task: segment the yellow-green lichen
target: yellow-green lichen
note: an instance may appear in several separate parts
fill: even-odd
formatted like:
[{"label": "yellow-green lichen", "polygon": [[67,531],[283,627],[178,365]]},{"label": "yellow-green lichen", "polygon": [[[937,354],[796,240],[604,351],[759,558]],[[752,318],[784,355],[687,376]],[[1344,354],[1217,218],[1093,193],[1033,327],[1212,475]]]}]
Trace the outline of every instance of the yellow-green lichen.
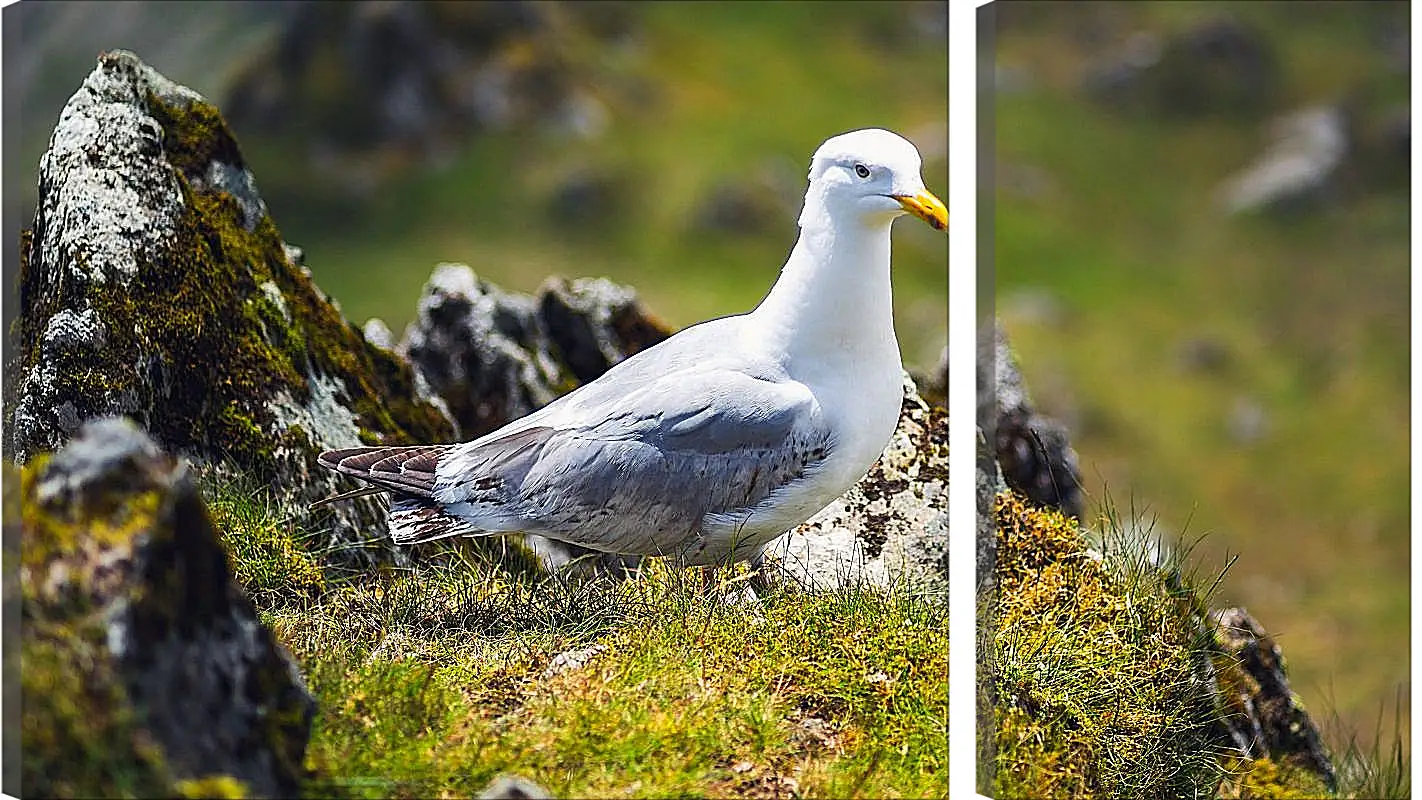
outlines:
[{"label": "yellow-green lichen", "polygon": [[[51,602],[62,592],[63,596],[82,598],[90,576],[83,571],[98,551],[131,548],[135,535],[152,527],[160,500],[158,491],[146,491],[126,495],[109,503],[105,497],[91,498],[85,509],[73,506],[50,508],[40,504],[36,496],[37,484],[49,459],[41,455],[19,470],[19,501],[24,533],[20,541],[21,577],[26,599],[39,599],[42,591]],[[79,587],[78,595],[69,589]]]},{"label": "yellow-green lichen", "polygon": [[996,588],[989,618],[989,671],[994,724],[993,785],[998,798],[1035,797],[1331,797],[1319,776],[1287,762],[1242,759],[1227,740],[1221,714],[1244,711],[1229,701],[1259,687],[1237,662],[1218,651],[1209,632],[1203,598],[1179,563],[1159,564],[1117,531],[1109,531],[1093,552],[1074,521],[1057,512],[1032,507],[1012,493],[998,498]]},{"label": "yellow-green lichen", "polygon": [[170,794],[172,781],[160,747],[135,720],[133,708],[105,653],[102,628],[95,620],[61,624],[25,619],[21,647],[21,720],[22,758],[21,783],[23,796],[105,796],[152,797]]},{"label": "yellow-green lichen", "polygon": [[178,796],[184,798],[210,798],[214,800],[241,800],[250,796],[246,786],[242,781],[227,775],[216,775],[178,781],[174,788]]},{"label": "yellow-green lichen", "polygon": [[[81,796],[244,796],[247,790],[229,778],[211,777],[181,785],[173,784],[178,758],[169,763],[158,737],[164,717],[148,717],[148,700],[132,666],[157,653],[191,645],[194,626],[253,613],[231,590],[226,554],[214,536],[212,522],[197,492],[181,480],[170,485],[160,476],[135,488],[132,474],[113,479],[126,484],[106,494],[100,485],[77,499],[41,503],[36,495],[51,459],[41,456],[18,470],[22,601],[23,781],[28,794]],[[255,720],[258,737],[278,763],[277,776],[299,776],[309,724],[309,706],[303,691],[292,683],[288,664],[271,641],[243,654],[242,687],[215,688],[218,697],[233,689],[263,706]],[[322,578],[308,554],[288,552],[287,570],[295,564],[308,566],[307,576],[319,586]],[[301,579],[298,572],[285,578],[290,585]]]},{"label": "yellow-green lichen", "polygon": [[1166,575],[1122,553],[1091,554],[1074,522],[1058,513],[1032,508],[1013,495],[1002,495],[997,505],[998,545],[990,656],[995,726],[995,795],[999,797],[1088,796],[1104,797],[1189,796],[1212,792],[1222,775],[1212,689],[1198,678],[1208,651],[1191,604],[1182,602]]},{"label": "yellow-green lichen", "polygon": [[144,492],[89,519],[72,506],[56,510],[39,504],[34,495],[47,459],[40,457],[19,470],[19,477],[22,635],[20,642],[22,768],[21,779],[25,795],[90,796],[153,796],[167,793],[171,778],[159,747],[137,722],[106,645],[106,611],[93,605],[102,584],[117,577],[107,572],[102,551],[130,549],[135,536],[152,525],[158,502],[157,492]]},{"label": "yellow-green lichen", "polygon": [[1253,759],[1228,759],[1225,763],[1231,774],[1221,785],[1217,796],[1222,799],[1235,800],[1255,799],[1302,800],[1334,796],[1325,783],[1311,771],[1279,763],[1269,758]]}]

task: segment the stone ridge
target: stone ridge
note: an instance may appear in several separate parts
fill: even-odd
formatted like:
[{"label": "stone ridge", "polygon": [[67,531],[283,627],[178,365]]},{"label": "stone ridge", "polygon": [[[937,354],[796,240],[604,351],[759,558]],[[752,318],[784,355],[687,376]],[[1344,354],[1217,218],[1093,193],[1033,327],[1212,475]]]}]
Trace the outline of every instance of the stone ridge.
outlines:
[{"label": "stone ridge", "polygon": [[[449,441],[455,432],[449,418],[421,392],[409,364],[364,340],[290,256],[222,115],[198,95],[165,79],[129,52],[105,53],[61,114],[40,168],[39,204],[32,232],[21,243],[19,358],[8,366],[6,454],[19,463],[63,445],[85,419],[117,413],[133,417],[168,449],[254,478],[296,509],[341,488],[336,477],[316,467],[314,454],[321,449],[360,445]],[[329,544],[356,560],[369,560],[358,541],[383,529],[383,511],[367,498],[334,508]]]}]

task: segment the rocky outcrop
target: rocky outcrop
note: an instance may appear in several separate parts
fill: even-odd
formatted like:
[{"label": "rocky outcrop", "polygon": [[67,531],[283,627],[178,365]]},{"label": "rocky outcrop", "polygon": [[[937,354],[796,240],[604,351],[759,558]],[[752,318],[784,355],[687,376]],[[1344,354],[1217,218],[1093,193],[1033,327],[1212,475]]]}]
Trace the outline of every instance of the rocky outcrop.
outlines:
[{"label": "rocky outcrop", "polygon": [[1066,429],[1059,423],[1036,412],[1001,325],[994,324],[990,337],[984,337],[978,357],[978,416],[1007,486],[1020,493],[1035,505],[1056,509],[1081,521],[1084,511],[1080,472]]},{"label": "rocky outcrop", "polygon": [[1222,661],[1217,670],[1219,691],[1225,712],[1224,722],[1234,747],[1251,759],[1267,758],[1276,763],[1302,769],[1319,777],[1331,791],[1336,790],[1337,778],[1331,759],[1323,744],[1317,727],[1290,686],[1282,652],[1271,635],[1241,607],[1212,611],[1213,637]]},{"label": "rocky outcrop", "polygon": [[[268,485],[303,519],[306,503],[337,491],[340,479],[315,466],[315,452],[327,448],[450,440],[455,429],[439,408],[420,395],[412,369],[392,354],[367,343],[317,288],[273,223],[232,134],[216,109],[190,90],[172,83],[126,51],[105,54],[63,111],[41,163],[38,212],[21,248],[19,358],[7,367],[5,453],[19,463],[62,446],[85,419],[116,414],[131,416],[165,447],[206,464],[230,469]],[[364,562],[382,551],[359,544],[382,529],[383,512],[373,499],[362,499],[335,507],[320,525],[334,558]]]},{"label": "rocky outcrop", "polygon": [[65,448],[28,466],[20,475],[20,554],[23,766],[21,776],[25,795],[226,795],[238,789],[261,797],[293,796],[298,784],[314,706],[294,665],[233,580],[225,554],[187,469],[166,455],[131,421],[110,418],[87,423]]},{"label": "rocky outcrop", "polygon": [[927,591],[946,592],[948,567],[948,420],[946,411],[922,402],[912,381],[905,374],[903,403],[898,427],[881,457],[854,487],[803,524],[767,545],[765,554],[768,565],[808,589],[826,589],[861,583],[882,586],[906,584]]},{"label": "rocky outcrop", "polygon": [[[978,594],[988,639],[978,648],[980,674],[997,676],[993,638],[1013,627],[999,628],[1001,609],[1042,603],[1044,597],[1073,596],[1039,589],[1050,575],[1057,580],[1083,556],[1096,565],[1107,559],[1102,549],[1088,549],[1079,529],[1082,498],[1075,459],[1064,427],[1036,416],[1002,330],[995,326],[989,343],[979,354],[979,419],[995,426],[993,433],[980,438],[977,470],[978,516],[977,544]],[[1208,612],[1174,566],[1161,556],[1159,538],[1151,534],[1152,524],[1117,529],[1116,533],[1137,539],[1127,546],[1142,548],[1136,569],[1158,569],[1162,590],[1167,590],[1184,626],[1197,632],[1187,653],[1194,666],[1179,690],[1202,708],[1212,709],[1203,735],[1212,749],[1269,769],[1281,766],[1294,780],[1336,789],[1336,773],[1317,727],[1290,687],[1280,648],[1259,623],[1238,607]],[[998,678],[979,688],[980,703],[1001,709],[1023,702],[996,697]],[[1067,605],[1070,614],[1088,617],[1115,603],[1098,601],[1095,606]],[[1000,723],[979,708],[983,730],[992,730]],[[1066,516],[1036,511],[1024,514],[1022,500]],[[996,568],[998,546],[1008,553],[1005,569]],[[1058,482],[1055,475],[1070,473],[1070,484]],[[991,740],[978,743],[984,753],[995,745]],[[1014,580],[994,585],[1006,571]],[[1031,664],[1015,663],[1014,670],[1031,669]],[[994,517],[1008,528],[998,532]],[[1088,591],[1077,585],[1072,593]]]},{"label": "rocky outcrop", "polygon": [[478,278],[467,265],[443,264],[435,269],[419,301],[417,319],[408,327],[396,349],[449,408],[463,438],[471,439],[492,431],[543,406],[575,387],[596,378],[617,362],[670,336],[670,330],[643,310],[633,291],[604,279],[548,279],[535,297],[509,292]]}]

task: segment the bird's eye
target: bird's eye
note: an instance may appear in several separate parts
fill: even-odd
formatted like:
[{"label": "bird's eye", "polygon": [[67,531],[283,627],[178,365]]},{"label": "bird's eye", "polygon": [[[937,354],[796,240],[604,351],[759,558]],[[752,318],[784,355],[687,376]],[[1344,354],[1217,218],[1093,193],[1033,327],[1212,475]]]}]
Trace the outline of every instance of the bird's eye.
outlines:
[{"label": "bird's eye", "polygon": [[859,178],[864,179],[868,178],[871,174],[870,169],[863,164],[855,164],[854,169],[856,174]]}]

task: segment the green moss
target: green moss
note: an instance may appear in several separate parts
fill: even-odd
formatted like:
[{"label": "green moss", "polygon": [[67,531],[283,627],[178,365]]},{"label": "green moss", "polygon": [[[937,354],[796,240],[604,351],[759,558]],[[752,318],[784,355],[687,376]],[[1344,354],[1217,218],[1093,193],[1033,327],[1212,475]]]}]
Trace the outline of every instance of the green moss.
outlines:
[{"label": "green moss", "polygon": [[[91,301],[109,329],[108,343],[103,354],[69,353],[57,355],[57,392],[76,401],[81,417],[98,413],[123,394],[144,398],[161,390],[161,412],[145,422],[156,437],[170,448],[212,453],[229,458],[263,482],[275,479],[274,442],[282,433],[266,402],[283,396],[299,404],[310,400],[309,374],[325,374],[343,382],[365,440],[400,444],[448,439],[452,431],[434,407],[415,399],[410,367],[369,345],[320,294],[308,278],[288,262],[279,231],[267,215],[246,229],[237,200],[217,189],[194,190],[214,159],[242,169],[241,153],[217,110],[206,102],[170,102],[150,93],[147,110],[163,126],[166,157],[177,168],[184,209],[170,253],[142,267],[128,286],[94,289]],[[36,361],[40,330],[25,329],[28,364]],[[273,281],[284,299],[285,314],[259,287]],[[59,309],[42,307],[46,298],[37,296],[30,318],[43,320]]]},{"label": "green moss", "polygon": [[48,508],[37,503],[34,491],[47,459],[40,457],[18,470],[19,494],[22,635],[20,640],[21,688],[22,783],[25,795],[90,796],[153,796],[166,793],[172,783],[160,750],[138,723],[106,647],[104,611],[94,606],[95,594],[106,580],[98,551],[129,549],[136,535],[152,526],[158,503],[157,492],[142,493],[113,508]]},{"label": "green moss", "polygon": [[998,544],[995,600],[991,611],[989,660],[994,724],[994,794],[998,797],[1332,797],[1318,775],[1291,764],[1239,758],[1224,735],[1223,714],[1243,712],[1218,701],[1258,687],[1236,662],[1218,652],[1208,631],[1205,600],[1177,550],[1160,566],[1108,519],[1099,551],[1091,552],[1075,521],[1053,511],[1032,508],[1014,494],[1003,494],[997,503]]},{"label": "green moss", "polygon": [[[50,592],[47,600],[53,602],[58,596],[80,599],[91,575],[84,573],[94,550],[130,548],[134,535],[152,526],[160,501],[159,492],[152,491],[126,495],[121,502],[105,503],[102,498],[84,508],[73,506],[53,508],[40,505],[35,495],[38,481],[48,461],[42,454],[19,470],[19,511],[25,524],[24,535],[20,540],[20,562],[26,580],[22,581],[26,600],[39,600],[41,591]],[[44,577],[62,561],[54,581]],[[79,587],[79,593],[69,591],[67,587]]]},{"label": "green moss", "polygon": [[22,761],[21,780],[24,796],[92,796],[152,797],[170,794],[172,781],[160,749],[135,720],[130,704],[104,653],[102,628],[95,621],[61,624],[26,618],[21,645],[21,691],[24,699],[21,712]]},{"label": "green moss", "polygon": [[148,111],[164,130],[164,148],[169,162],[188,176],[205,174],[209,165],[216,160],[239,167],[244,163],[235,139],[218,109],[210,103],[198,101],[186,103],[181,106],[169,103],[150,92],[147,96]]}]

